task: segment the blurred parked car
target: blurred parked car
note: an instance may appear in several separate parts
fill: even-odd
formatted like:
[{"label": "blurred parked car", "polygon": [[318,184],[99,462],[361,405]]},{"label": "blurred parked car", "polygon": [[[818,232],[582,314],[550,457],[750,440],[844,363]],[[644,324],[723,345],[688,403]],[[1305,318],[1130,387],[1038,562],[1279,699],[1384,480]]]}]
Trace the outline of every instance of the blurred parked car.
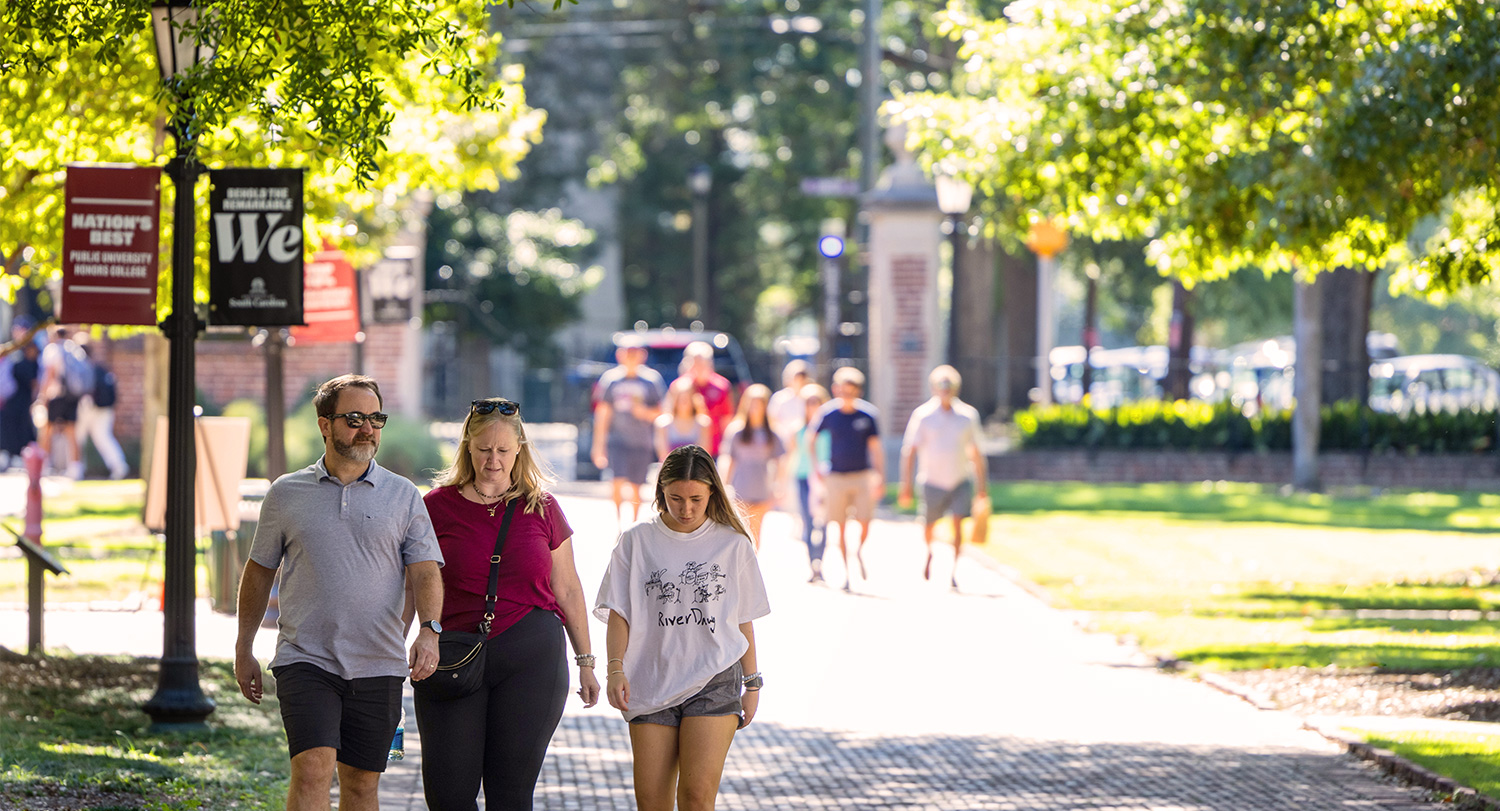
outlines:
[{"label": "blurred parked car", "polygon": [[1377,361],[1370,365],[1371,380],[1369,404],[1373,410],[1394,413],[1404,413],[1415,408],[1430,411],[1456,411],[1466,409],[1492,410],[1500,406],[1500,373],[1473,357],[1447,354],[1398,356]]}]

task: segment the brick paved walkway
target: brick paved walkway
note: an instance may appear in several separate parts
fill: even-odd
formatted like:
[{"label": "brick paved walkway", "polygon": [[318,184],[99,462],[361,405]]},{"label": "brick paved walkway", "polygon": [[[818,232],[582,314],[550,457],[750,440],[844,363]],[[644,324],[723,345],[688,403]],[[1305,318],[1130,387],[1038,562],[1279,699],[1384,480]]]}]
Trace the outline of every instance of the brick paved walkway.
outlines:
[{"label": "brick paved walkway", "polygon": [[[920,529],[909,521],[877,521],[866,556],[871,579],[854,578],[855,595],[842,594],[843,570],[830,549],[828,574],[833,587],[808,585],[805,554],[784,515],[769,516],[761,557],[774,612],[755,627],[766,684],[758,720],[739,736],[729,757],[720,803],[722,809],[812,808],[985,810],[1256,811],[1355,809],[1362,811],[1437,811],[1422,792],[1393,784],[1283,713],[1264,712],[1188,679],[1160,674],[1128,648],[1078,629],[1067,614],[1047,608],[992,569],[966,557],[958,571],[962,593],[947,589],[951,552],[940,551],[931,584],[922,580]],[[538,786],[538,809],[632,809],[628,736],[619,714],[604,705],[584,710],[573,696]],[[80,652],[160,655],[161,613],[54,610],[47,615],[47,644]],[[573,527],[581,577],[591,595],[599,581],[616,532],[607,501],[571,496],[562,500]],[[419,782],[420,733],[409,723],[406,761],[394,763],[382,782],[383,810],[425,809]],[[199,614],[198,649],[203,657],[232,657],[234,619],[202,609]],[[0,610],[0,644],[24,644],[24,613]],[[258,638],[257,654],[268,658],[275,635],[266,631]],[[603,651],[603,624],[592,623],[595,652]]]},{"label": "brick paved walkway", "polygon": [[[877,521],[866,556],[870,581],[854,578],[855,595],[842,594],[843,570],[830,549],[829,587],[806,584],[806,556],[786,516],[771,515],[761,556],[774,612],[756,625],[761,665],[768,679],[758,720],[738,736],[728,762],[719,805],[723,809],[815,808],[984,810],[1279,811],[1286,809],[1436,810],[1422,792],[1392,783],[1286,715],[1263,712],[1199,684],[1158,673],[1134,652],[1105,637],[1082,633],[1066,614],[1049,609],[976,559],[959,563],[960,594],[947,589],[952,551],[940,550],[932,583],[922,581],[920,529],[906,521]],[[573,699],[554,741],[538,787],[538,809],[633,809],[627,730],[616,712],[602,705],[586,711]],[[607,502],[569,497],[563,502],[573,527],[581,577],[590,591],[599,580],[615,535]],[[384,810],[423,809],[418,778],[419,742],[412,742],[408,761],[395,765],[383,782]],[[595,650],[602,650],[603,626],[595,623]]]}]

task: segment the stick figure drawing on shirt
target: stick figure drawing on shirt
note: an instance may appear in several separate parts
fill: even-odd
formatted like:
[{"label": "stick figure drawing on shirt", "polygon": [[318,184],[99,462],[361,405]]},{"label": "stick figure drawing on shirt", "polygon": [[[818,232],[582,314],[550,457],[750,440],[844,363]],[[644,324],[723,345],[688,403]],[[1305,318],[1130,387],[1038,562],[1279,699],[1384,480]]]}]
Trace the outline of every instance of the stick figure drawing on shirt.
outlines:
[{"label": "stick figure drawing on shirt", "polygon": [[664,581],[663,577],[668,569],[654,570],[645,584],[645,589],[648,596],[655,590],[658,601],[664,603],[679,603],[681,599],[679,588],[676,583],[669,581]]}]

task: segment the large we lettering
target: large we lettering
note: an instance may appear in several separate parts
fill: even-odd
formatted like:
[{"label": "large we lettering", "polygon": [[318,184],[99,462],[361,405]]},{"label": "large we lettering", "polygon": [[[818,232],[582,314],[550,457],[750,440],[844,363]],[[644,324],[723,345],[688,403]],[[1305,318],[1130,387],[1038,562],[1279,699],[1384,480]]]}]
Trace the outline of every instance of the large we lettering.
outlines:
[{"label": "large we lettering", "polygon": [[300,259],[303,235],[300,225],[279,225],[284,218],[283,214],[238,213],[218,213],[213,215],[218,261],[225,263],[235,262],[258,263],[263,253],[274,262],[285,263]]}]

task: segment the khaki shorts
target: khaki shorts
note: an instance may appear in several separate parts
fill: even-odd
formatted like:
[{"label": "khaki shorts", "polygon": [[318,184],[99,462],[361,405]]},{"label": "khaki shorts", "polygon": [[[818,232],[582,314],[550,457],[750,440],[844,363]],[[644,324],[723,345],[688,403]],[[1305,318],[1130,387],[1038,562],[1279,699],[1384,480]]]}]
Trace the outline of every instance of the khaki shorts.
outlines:
[{"label": "khaki shorts", "polygon": [[[832,522],[841,522],[850,516],[863,524],[869,522],[872,517],[875,505],[872,485],[873,469],[855,472],[829,473],[824,478],[827,500],[827,521]],[[853,516],[849,514],[852,506]]]}]

